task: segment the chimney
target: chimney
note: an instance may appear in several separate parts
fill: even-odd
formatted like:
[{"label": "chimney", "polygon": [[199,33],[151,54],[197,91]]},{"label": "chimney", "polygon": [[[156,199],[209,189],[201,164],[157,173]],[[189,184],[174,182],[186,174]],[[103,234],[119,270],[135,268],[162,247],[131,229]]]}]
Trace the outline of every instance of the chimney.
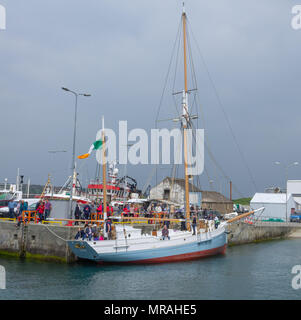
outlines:
[{"label": "chimney", "polygon": [[230,201],[232,201],[232,181],[230,181]]}]

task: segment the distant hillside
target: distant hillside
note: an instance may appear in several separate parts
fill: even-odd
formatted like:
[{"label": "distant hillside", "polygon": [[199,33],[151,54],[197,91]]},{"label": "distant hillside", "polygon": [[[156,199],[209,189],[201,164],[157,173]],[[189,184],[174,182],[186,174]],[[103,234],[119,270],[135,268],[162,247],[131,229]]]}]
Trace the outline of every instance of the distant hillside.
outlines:
[{"label": "distant hillside", "polygon": [[250,202],[252,198],[239,198],[241,199],[237,199],[233,200],[233,203],[237,204],[246,205],[250,205]]}]

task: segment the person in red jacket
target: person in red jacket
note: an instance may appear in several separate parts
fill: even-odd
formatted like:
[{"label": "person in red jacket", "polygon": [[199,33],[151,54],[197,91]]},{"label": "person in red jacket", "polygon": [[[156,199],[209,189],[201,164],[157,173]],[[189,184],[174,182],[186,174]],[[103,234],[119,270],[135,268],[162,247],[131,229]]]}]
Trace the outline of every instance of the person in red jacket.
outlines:
[{"label": "person in red jacket", "polygon": [[139,217],[139,209],[137,205],[134,207],[134,217]]},{"label": "person in red jacket", "polygon": [[129,211],[127,207],[125,206],[123,210],[122,216],[123,214],[125,217],[129,217],[128,216]]},{"label": "person in red jacket", "polygon": [[97,213],[100,215],[100,219],[103,219],[103,207],[101,202],[97,209]]},{"label": "person in red jacket", "polygon": [[45,206],[44,202],[41,202],[38,207],[37,210],[37,211],[39,218],[39,222],[40,222],[44,220],[44,216]]}]

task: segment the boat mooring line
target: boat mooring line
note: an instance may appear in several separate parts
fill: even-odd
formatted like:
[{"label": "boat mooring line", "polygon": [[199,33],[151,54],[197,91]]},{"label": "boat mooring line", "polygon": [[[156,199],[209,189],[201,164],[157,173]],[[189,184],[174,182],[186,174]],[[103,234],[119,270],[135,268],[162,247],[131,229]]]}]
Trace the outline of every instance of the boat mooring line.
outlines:
[{"label": "boat mooring line", "polygon": [[69,241],[65,239],[64,239],[56,234],[56,233],[49,229],[47,225],[43,224],[42,224],[46,229],[58,238],[64,241],[65,242]]}]

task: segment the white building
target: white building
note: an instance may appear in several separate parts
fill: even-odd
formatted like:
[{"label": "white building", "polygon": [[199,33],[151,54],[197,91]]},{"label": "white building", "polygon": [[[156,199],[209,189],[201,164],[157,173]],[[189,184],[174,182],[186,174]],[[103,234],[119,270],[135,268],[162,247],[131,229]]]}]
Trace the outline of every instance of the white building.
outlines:
[{"label": "white building", "polygon": [[301,180],[288,180],[287,183],[287,192],[291,194],[292,194],[293,198],[295,202],[295,209],[299,211],[301,210]]},{"label": "white building", "polygon": [[287,192],[293,195],[294,196],[301,196],[301,180],[288,180],[287,183]]},{"label": "white building", "polygon": [[[262,207],[266,207],[265,208],[264,212],[256,212],[255,215],[256,216],[281,219],[285,221],[286,219],[286,208],[287,210],[287,219],[290,220],[291,209],[295,209],[295,202],[293,198],[292,194],[280,193],[256,193],[253,197],[250,203],[251,210],[258,209]],[[287,207],[286,204],[286,198],[287,200]]]},{"label": "white building", "polygon": [[[185,180],[183,179],[166,177],[165,179],[155,186],[150,190],[150,199],[161,200],[169,200],[176,203],[180,205],[184,205],[185,197]],[[189,182],[189,201],[191,205],[200,205],[201,198],[200,194],[201,190]]]}]

